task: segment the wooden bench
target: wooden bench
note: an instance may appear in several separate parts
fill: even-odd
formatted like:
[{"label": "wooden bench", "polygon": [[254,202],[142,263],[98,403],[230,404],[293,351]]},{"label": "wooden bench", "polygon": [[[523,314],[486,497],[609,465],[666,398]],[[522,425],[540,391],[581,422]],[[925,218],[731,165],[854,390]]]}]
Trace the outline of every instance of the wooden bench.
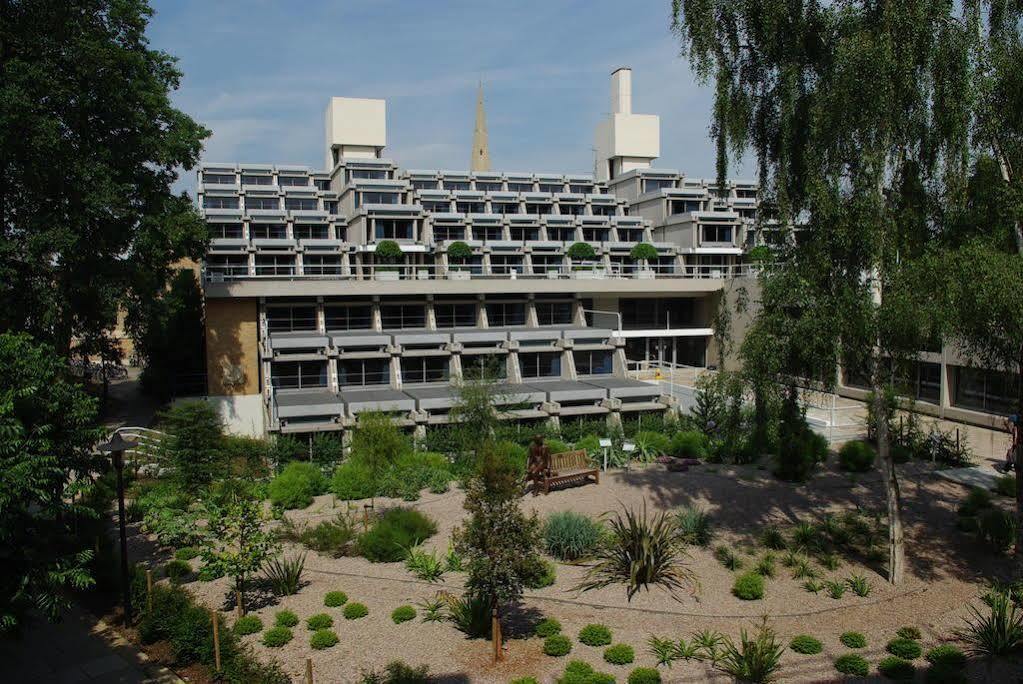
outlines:
[{"label": "wooden bench", "polygon": [[574,483],[578,482],[586,485],[591,476],[594,483],[599,483],[599,470],[589,464],[586,450],[575,450],[551,455],[551,468],[543,479],[542,488],[545,494],[549,492],[552,484]]}]

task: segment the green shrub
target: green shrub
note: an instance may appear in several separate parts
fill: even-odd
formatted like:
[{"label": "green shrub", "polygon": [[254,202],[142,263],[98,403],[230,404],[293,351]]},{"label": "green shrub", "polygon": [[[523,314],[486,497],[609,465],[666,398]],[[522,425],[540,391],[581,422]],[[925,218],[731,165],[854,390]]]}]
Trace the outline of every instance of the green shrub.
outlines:
[{"label": "green shrub", "polygon": [[687,544],[702,546],[708,545],[712,535],[710,516],[704,509],[694,506],[682,506],[675,513],[675,522],[679,540]]},{"label": "green shrub", "polygon": [[538,623],[534,630],[535,635],[541,638],[546,638],[561,633],[562,626],[559,621],[553,618],[545,618]]},{"label": "green shrub", "polygon": [[396,624],[400,624],[412,620],[416,617],[416,611],[414,607],[410,605],[403,605],[392,611],[391,616],[392,621]]},{"label": "green shrub", "polygon": [[771,552],[767,552],[754,564],[753,572],[765,578],[772,578],[775,574],[775,557]]},{"label": "green shrub", "polygon": [[296,509],[308,507],[313,501],[313,497],[323,493],[326,489],[326,480],[318,466],[312,463],[295,461],[288,464],[281,473],[270,482],[269,491],[271,502],[276,506],[280,506],[286,509]]},{"label": "green shrub", "polygon": [[460,597],[452,597],[447,599],[446,604],[451,622],[455,624],[456,628],[464,633],[470,638],[490,638],[492,628],[491,609],[487,600],[483,597],[466,594]]},{"label": "green shrub", "polygon": [[841,673],[846,675],[860,677],[868,677],[870,669],[869,663],[861,656],[856,654],[846,654],[837,658],[834,663],[836,670]]},{"label": "green shrub", "polygon": [[868,596],[871,593],[872,587],[868,579],[864,576],[856,574],[852,574],[849,578],[846,579],[846,583],[853,592],[859,596],[864,597]]},{"label": "green shrub", "polygon": [[550,438],[545,440],[545,445],[549,448],[551,455],[555,454],[567,452],[571,450],[568,444],[558,439]]},{"label": "green shrub", "polygon": [[823,649],[821,641],[809,635],[802,634],[795,637],[790,641],[790,649],[797,653],[809,655],[820,653]]},{"label": "green shrub", "polygon": [[573,261],[592,261],[597,258],[594,248],[589,243],[583,242],[574,242],[566,251],[567,256]]},{"label": "green shrub", "polygon": [[544,543],[547,553],[561,560],[572,561],[592,555],[599,545],[604,527],[599,523],[584,515],[571,511],[563,511],[551,514],[544,523],[543,534]]},{"label": "green shrub", "polygon": [[933,665],[925,671],[924,680],[925,684],[968,684],[969,679],[961,668],[943,665]]},{"label": "green shrub", "polygon": [[634,662],[635,656],[633,647],[625,644],[617,644],[606,648],[602,656],[606,662],[616,665],[624,665]]},{"label": "green shrub", "polygon": [[299,625],[299,620],[296,614],[289,610],[281,610],[276,613],[275,618],[275,625],[282,627],[293,627]]},{"label": "green shrub", "polygon": [[829,596],[833,599],[837,600],[842,598],[846,590],[846,586],[843,582],[834,580],[829,580],[824,582],[824,585],[827,590]]},{"label": "green shrub", "polygon": [[978,520],[978,535],[990,548],[998,553],[1006,553],[1015,542],[1017,526],[1014,513],[1000,509],[992,508],[981,513]]},{"label": "green shrub", "polygon": [[359,537],[358,544],[359,552],[372,562],[397,562],[404,559],[407,550],[419,544],[437,532],[436,523],[418,511],[406,508],[392,508],[384,513],[370,529]]},{"label": "green shrub", "polygon": [[889,679],[901,681],[909,681],[915,678],[915,668],[912,663],[897,656],[889,656],[884,658],[879,662],[878,667],[879,672],[885,677]]},{"label": "green shrub", "polygon": [[546,655],[558,657],[567,655],[571,650],[571,643],[568,638],[560,634],[556,634],[546,638],[544,642],[543,651]]},{"label": "green shrub", "polygon": [[955,646],[950,644],[942,644],[931,649],[925,654],[925,659],[934,665],[945,667],[958,668],[966,667],[966,657],[962,650]]},{"label": "green shrub", "polygon": [[222,570],[209,565],[205,565],[200,568],[197,574],[197,579],[201,582],[210,582],[223,577],[224,574]]},{"label": "green shrub", "polygon": [[336,633],[329,629],[321,629],[313,633],[310,639],[310,646],[315,650],[321,650],[332,647],[338,643],[339,639]]},{"label": "green shrub", "polygon": [[563,676],[557,679],[557,684],[615,684],[615,678],[608,674],[595,671],[592,666],[584,661],[574,660],[568,663],[565,669]]},{"label": "green shrub", "polygon": [[764,594],[764,580],[762,576],[755,573],[751,572],[740,576],[735,580],[732,590],[733,595],[743,600],[758,600],[763,598]]},{"label": "green shrub", "polygon": [[370,498],[376,495],[377,489],[377,484],[374,479],[372,470],[361,462],[354,460],[348,460],[338,467],[334,472],[331,482],[331,488],[333,492],[339,499],[350,500],[358,500]]},{"label": "green shrub", "polygon": [[163,567],[163,574],[174,583],[180,583],[192,573],[192,569],[189,563],[179,559],[175,559],[166,563]]},{"label": "green shrub", "polygon": [[793,482],[802,482],[808,480],[817,465],[826,459],[828,451],[828,444],[827,439],[810,429],[805,428],[786,443],[777,445],[774,474],[782,480]]},{"label": "green shrub", "polygon": [[671,443],[670,439],[666,434],[649,430],[639,431],[632,439],[636,446],[636,456],[643,462],[652,462],[658,457],[668,454],[671,448]]},{"label": "green shrub", "polygon": [[539,682],[536,678],[532,677],[521,677],[511,681],[511,684],[539,684]]},{"label": "green shrub", "polygon": [[992,591],[983,598],[990,610],[987,614],[981,613],[977,607],[970,606],[965,626],[956,632],[956,637],[967,643],[967,650],[974,655],[989,657],[1006,655],[1023,647],[1023,615],[1018,611],[1014,595],[1003,591]]},{"label": "green shrub", "polygon": [[669,454],[678,458],[686,458],[703,460],[707,458],[708,452],[708,441],[706,436],[700,431],[682,431],[674,434],[670,439]]},{"label": "green shrub", "polygon": [[556,567],[552,562],[543,559],[523,578],[524,586],[530,589],[540,589],[551,586],[556,582]]},{"label": "green shrub", "polygon": [[849,648],[865,648],[867,645],[866,637],[862,633],[849,631],[842,634],[839,639],[842,644]]},{"label": "green shrub", "polygon": [[727,546],[723,545],[719,545],[715,550],[714,554],[716,559],[726,568],[733,571],[740,569],[743,565],[741,558],[734,550]]},{"label": "green shrub", "polygon": [[904,639],[915,640],[920,640],[922,637],[921,631],[916,626],[905,626],[898,629],[896,633],[897,637]]},{"label": "green shrub", "polygon": [[259,617],[251,614],[238,618],[233,626],[234,633],[240,635],[247,635],[259,632],[263,629],[263,624]]},{"label": "green shrub", "polygon": [[783,534],[776,526],[768,526],[760,533],[760,542],[767,548],[778,551],[785,550],[787,543]]},{"label": "green shrub", "polygon": [[297,556],[287,558],[280,556],[271,559],[264,565],[264,573],[271,588],[275,595],[280,596],[295,595],[302,586],[301,578],[304,570],[305,554]]},{"label": "green shrub", "polygon": [[992,498],[989,491],[980,487],[972,487],[964,500],[959,506],[957,510],[958,514],[965,517],[975,516],[983,510],[991,507],[992,503]]},{"label": "green shrub", "polygon": [[342,591],[331,591],[326,594],[324,598],[324,605],[327,607],[339,607],[347,603],[348,597],[346,593]]},{"label": "green shrub", "polygon": [[264,633],[262,640],[263,645],[272,648],[276,648],[284,646],[293,639],[293,633],[289,628],[281,626],[275,626]]},{"label": "green shrub", "polygon": [[306,621],[307,627],[310,631],[316,631],[322,629],[327,629],[333,626],[333,618],[329,615],[325,613],[321,613],[310,616]]},{"label": "green shrub", "polygon": [[356,602],[346,604],[343,610],[344,619],[351,620],[359,619],[368,615],[368,609],[364,604]]},{"label": "green shrub", "polygon": [[185,547],[176,550],[174,554],[174,558],[181,561],[188,561],[196,558],[199,554],[199,549],[195,547]]},{"label": "green shrub", "polygon": [[660,684],[662,680],[660,674],[655,668],[645,667],[637,667],[629,673],[627,684]]},{"label": "green shrub", "polygon": [[841,469],[850,472],[862,473],[868,471],[873,467],[876,455],[872,447],[865,442],[859,441],[852,441],[844,444],[839,452],[839,464]]},{"label": "green shrub", "polygon": [[899,658],[906,660],[912,660],[920,657],[922,653],[922,649],[919,643],[912,639],[898,637],[888,642],[886,646],[886,651]]},{"label": "green shrub", "polygon": [[994,492],[1002,496],[1013,498],[1015,498],[1017,485],[1015,475],[1005,475],[997,477],[993,488]]},{"label": "green shrub", "polygon": [[603,646],[611,644],[612,638],[612,632],[608,627],[602,624],[587,624],[580,632],[578,636],[579,641],[584,644],[590,646]]},{"label": "green shrub", "polygon": [[298,533],[297,539],[301,544],[314,551],[337,558],[346,555],[357,537],[357,533],[353,517],[343,512],[333,520],[321,522],[313,526],[304,528]]}]

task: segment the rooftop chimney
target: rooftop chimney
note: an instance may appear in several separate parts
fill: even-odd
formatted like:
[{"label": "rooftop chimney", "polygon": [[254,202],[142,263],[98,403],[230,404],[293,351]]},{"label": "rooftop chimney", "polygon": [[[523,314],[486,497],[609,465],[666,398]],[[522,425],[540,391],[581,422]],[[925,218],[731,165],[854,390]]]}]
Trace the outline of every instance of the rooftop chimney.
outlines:
[{"label": "rooftop chimney", "polygon": [[632,114],[631,99],[631,93],[632,89],[631,80],[632,73],[631,68],[623,67],[613,71],[611,79],[611,112],[614,114]]}]

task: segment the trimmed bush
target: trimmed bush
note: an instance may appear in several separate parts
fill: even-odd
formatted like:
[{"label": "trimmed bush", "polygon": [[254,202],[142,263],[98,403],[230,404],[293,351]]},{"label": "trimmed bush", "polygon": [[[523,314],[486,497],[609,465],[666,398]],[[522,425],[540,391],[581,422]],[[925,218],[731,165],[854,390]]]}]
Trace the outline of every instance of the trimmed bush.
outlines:
[{"label": "trimmed bush", "polygon": [[336,645],[339,641],[337,634],[329,629],[322,629],[314,632],[310,639],[310,646],[315,650],[322,650]]},{"label": "trimmed bush", "polygon": [[293,627],[299,625],[299,620],[296,614],[289,610],[281,610],[275,614],[275,625],[282,627]]},{"label": "trimmed bush", "polygon": [[558,620],[553,618],[545,618],[538,623],[534,630],[535,635],[541,638],[546,638],[561,633],[562,626]]},{"label": "trimmed bush", "polygon": [[269,493],[271,503],[286,509],[298,509],[308,507],[313,501],[313,497],[324,492],[327,487],[326,479],[317,465],[307,462],[295,461],[288,464],[279,475],[270,482]]},{"label": "trimmed bush", "polygon": [[611,644],[612,640],[612,633],[610,629],[602,624],[587,624],[580,632],[578,636],[579,641],[584,644],[590,646],[603,646]]},{"label": "trimmed bush", "polygon": [[358,500],[370,498],[377,494],[377,486],[370,468],[358,461],[348,460],[335,469],[331,482],[331,490],[339,499],[350,500]]},{"label": "trimmed bush", "polygon": [[606,648],[602,656],[606,662],[616,665],[624,665],[634,662],[635,656],[633,647],[625,644],[617,644]]},{"label": "trimmed bush", "polygon": [[867,443],[860,441],[852,441],[844,444],[839,452],[839,464],[841,469],[845,471],[860,473],[867,472],[873,467],[876,455],[872,447]]},{"label": "trimmed bush", "polygon": [[867,645],[866,637],[861,633],[857,632],[846,632],[841,635],[839,639],[842,644],[849,648],[865,648]]},{"label": "trimmed bush", "polygon": [[234,633],[238,635],[247,635],[256,633],[262,631],[263,625],[259,617],[254,615],[246,615],[237,619],[233,626]]},{"label": "trimmed bush", "polygon": [[407,508],[392,508],[384,513],[370,529],[359,537],[358,548],[362,555],[372,562],[398,562],[404,559],[408,549],[418,545],[437,532],[436,523],[418,511]]},{"label": "trimmed bush", "polygon": [[764,580],[762,576],[755,573],[751,572],[740,576],[735,580],[732,590],[733,595],[743,600],[758,600],[763,598],[764,594]]},{"label": "trimmed bush", "polygon": [[896,636],[903,639],[920,640],[922,637],[921,631],[916,626],[905,626],[898,629],[896,633]]},{"label": "trimmed bush", "polygon": [[583,242],[576,242],[569,246],[566,252],[567,256],[573,261],[592,261],[596,259],[596,254],[594,248],[589,243]]},{"label": "trimmed bush", "polygon": [[410,605],[403,605],[392,611],[391,616],[392,621],[396,624],[400,624],[414,619],[416,615],[416,609]]},{"label": "trimmed bush", "polygon": [[678,458],[686,458],[703,460],[707,458],[708,452],[708,441],[706,436],[700,431],[685,431],[676,433],[670,438],[669,454]]},{"label": "trimmed bush", "polygon": [[942,644],[931,649],[925,654],[925,659],[934,665],[945,667],[960,668],[966,666],[966,657],[962,650],[955,646],[950,644]]},{"label": "trimmed bush", "polygon": [[592,555],[599,545],[604,526],[584,515],[571,511],[562,511],[551,514],[544,525],[543,534],[544,543],[547,553],[561,560],[572,561]]},{"label": "trimmed bush", "polygon": [[289,628],[281,626],[275,626],[264,633],[262,640],[263,645],[270,648],[278,648],[283,646],[290,642],[293,638],[293,633]]},{"label": "trimmed bush", "polygon": [[557,657],[566,656],[571,650],[571,643],[569,639],[563,635],[557,634],[545,639],[543,648],[543,652],[547,655]]},{"label": "trimmed bush", "polygon": [[163,574],[173,583],[180,583],[192,573],[192,569],[189,563],[183,560],[175,559],[166,563],[163,567]]},{"label": "trimmed bush", "polygon": [[627,680],[627,684],[661,684],[662,679],[660,674],[655,668],[645,667],[638,667],[631,671]]},{"label": "trimmed bush", "polygon": [[919,643],[913,639],[903,638],[899,637],[888,642],[886,646],[886,651],[899,658],[906,660],[912,660],[920,657],[922,653],[922,649]]},{"label": "trimmed bush", "polygon": [[912,663],[897,656],[889,656],[884,658],[879,662],[878,667],[879,672],[885,677],[889,679],[901,681],[909,681],[914,679],[916,670]]},{"label": "trimmed bush", "polygon": [[174,556],[175,559],[183,561],[188,561],[196,558],[199,554],[199,550],[194,547],[184,547],[175,551]]},{"label": "trimmed bush", "polygon": [[563,676],[557,679],[557,684],[615,684],[615,678],[611,675],[595,671],[593,667],[587,662],[579,660],[574,660],[569,662],[565,669]]},{"label": "trimmed bush", "polygon": [[306,622],[307,628],[311,631],[315,631],[329,628],[333,626],[333,618],[329,615],[325,613],[320,613],[309,617]]},{"label": "trimmed bush", "polygon": [[793,638],[790,643],[790,647],[794,652],[807,655],[812,655],[820,653],[823,648],[821,641],[809,635],[802,634]]},{"label": "trimmed bush", "polygon": [[359,619],[368,615],[368,608],[362,603],[355,602],[345,605],[343,612],[344,619],[350,620]]},{"label": "trimmed bush", "polygon": [[331,591],[326,594],[324,598],[324,605],[327,607],[339,607],[347,603],[348,597],[346,593],[342,591]]},{"label": "trimmed bush", "polygon": [[855,654],[846,654],[837,658],[834,663],[836,671],[849,676],[865,677],[869,675],[870,668],[869,664],[862,656]]}]

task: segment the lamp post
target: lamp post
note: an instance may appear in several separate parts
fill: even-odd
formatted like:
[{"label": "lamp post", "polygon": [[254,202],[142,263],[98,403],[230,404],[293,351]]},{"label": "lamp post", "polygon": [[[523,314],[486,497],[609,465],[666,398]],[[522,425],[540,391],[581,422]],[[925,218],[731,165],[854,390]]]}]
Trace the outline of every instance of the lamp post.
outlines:
[{"label": "lamp post", "polygon": [[131,623],[132,613],[127,553],[126,520],[123,473],[124,467],[124,451],[137,446],[137,442],[126,440],[116,431],[109,442],[99,445],[98,449],[102,452],[111,454],[117,477],[117,488],[119,523],[121,579],[124,614],[124,624],[127,628]]}]

